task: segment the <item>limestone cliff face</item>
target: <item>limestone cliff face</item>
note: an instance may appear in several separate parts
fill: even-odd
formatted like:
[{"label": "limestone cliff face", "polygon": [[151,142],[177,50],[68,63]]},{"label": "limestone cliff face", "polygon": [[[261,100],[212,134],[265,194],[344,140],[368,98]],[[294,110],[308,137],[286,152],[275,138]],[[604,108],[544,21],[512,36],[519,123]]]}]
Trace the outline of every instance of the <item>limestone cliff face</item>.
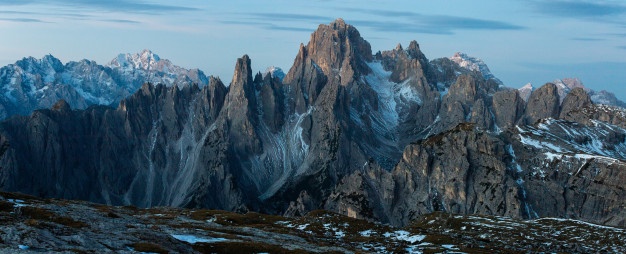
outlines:
[{"label": "limestone cliff face", "polygon": [[528,100],[526,110],[522,119],[522,124],[532,124],[538,120],[544,118],[557,118],[559,114],[560,103],[560,99],[556,85],[552,83],[548,83],[537,90],[532,92]]},{"label": "limestone cliff face", "polygon": [[[626,202],[621,197],[626,194],[621,182],[626,176],[624,169],[626,163],[623,150],[625,138],[623,128],[616,134],[608,134],[609,125],[600,125],[597,129],[567,121],[551,120],[535,126],[524,127],[497,135],[479,130],[472,124],[461,124],[450,130],[406,147],[401,160],[391,173],[373,165],[364,165],[363,169],[343,178],[329,198],[326,207],[354,217],[378,220],[396,225],[405,225],[423,214],[439,211],[461,214],[483,214],[498,215],[518,218],[559,217],[584,219],[596,223],[620,226],[626,225],[624,206]],[[589,146],[590,141],[604,143],[605,149],[596,149]],[[552,139],[539,142],[547,132],[555,135]]]},{"label": "limestone cliff face", "polygon": [[315,209],[328,209],[350,216],[404,225],[424,214],[436,211],[464,214],[484,214],[528,218],[551,216],[574,218],[612,225],[624,225],[624,161],[626,157],[626,113],[618,108],[593,104],[585,89],[575,88],[560,99],[557,87],[550,83],[532,92],[526,103],[518,90],[504,88],[493,78],[486,79],[483,73],[464,68],[447,58],[428,61],[416,42],[372,55],[371,48],[354,27],[339,19],[328,25],[322,25],[312,34],[310,43],[301,45],[293,65],[283,80],[270,74],[253,73],[248,55],[237,59],[231,84],[227,88],[218,78],[210,77],[208,86],[172,86],[145,84],[116,108],[97,106],[75,111],[65,101],[59,101],[51,109],[35,111],[30,117],[14,117],[0,123],[0,188],[41,196],[80,199],[116,205],[198,207],[292,215],[303,215]]},{"label": "limestone cliff face", "polygon": [[523,200],[520,196],[521,191],[516,181],[516,172],[509,169],[506,162],[506,146],[504,142],[486,132],[476,131],[474,124],[461,124],[450,130],[406,147],[401,160],[390,173],[371,166],[344,179],[331,197],[330,207],[340,207],[364,218],[372,218],[397,225],[404,225],[421,215],[435,211],[444,211],[463,214],[487,214],[520,217]]}]

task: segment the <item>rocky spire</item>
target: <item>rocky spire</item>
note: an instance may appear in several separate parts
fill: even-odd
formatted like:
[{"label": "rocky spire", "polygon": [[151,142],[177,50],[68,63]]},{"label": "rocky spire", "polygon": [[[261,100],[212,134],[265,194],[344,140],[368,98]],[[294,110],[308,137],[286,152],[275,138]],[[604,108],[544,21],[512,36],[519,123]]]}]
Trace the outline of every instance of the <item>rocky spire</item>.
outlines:
[{"label": "rocky spire", "polygon": [[[350,25],[345,23],[343,19],[338,19],[328,25],[320,25],[316,31],[311,36],[310,42],[306,45],[306,52],[308,56],[323,72],[327,77],[339,77],[341,85],[345,85],[353,81],[355,76],[367,74],[370,68],[365,63],[372,60],[371,45],[361,37],[357,29]],[[299,55],[303,54],[302,49]]]},{"label": "rocky spire", "polygon": [[556,85],[552,83],[548,83],[543,86],[535,91],[533,91],[528,100],[524,118],[522,120],[524,124],[531,124],[540,119],[552,117],[553,118],[557,118],[559,114],[560,98],[559,99],[558,89]]},{"label": "rocky spire", "polygon": [[583,122],[586,120],[586,116],[582,115],[578,117],[574,117],[576,111],[579,111],[593,104],[590,97],[585,90],[581,87],[576,87],[568,93],[563,101],[559,118],[565,119],[570,121]]}]

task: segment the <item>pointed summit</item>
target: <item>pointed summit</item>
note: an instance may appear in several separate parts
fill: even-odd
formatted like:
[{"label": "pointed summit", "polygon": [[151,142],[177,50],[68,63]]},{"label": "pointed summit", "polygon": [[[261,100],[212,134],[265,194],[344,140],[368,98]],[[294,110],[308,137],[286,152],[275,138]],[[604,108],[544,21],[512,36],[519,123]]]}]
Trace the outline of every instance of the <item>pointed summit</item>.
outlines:
[{"label": "pointed summit", "polygon": [[238,58],[236,63],[235,70],[233,76],[231,85],[246,84],[251,84],[252,82],[252,78],[251,61],[248,55],[245,55],[240,58]]},{"label": "pointed summit", "polygon": [[524,101],[528,101],[529,98],[534,89],[533,85],[530,83],[528,83],[522,87],[518,89],[520,96]]},{"label": "pointed summit", "polygon": [[368,74],[369,68],[365,63],[372,60],[371,45],[361,37],[359,31],[354,27],[348,24],[342,19],[338,19],[328,25],[321,24],[318,28],[311,36],[310,42],[306,45],[306,51],[301,53],[307,53],[307,55],[327,76],[332,77],[340,76],[340,84],[345,85],[353,81],[355,76],[359,74]]},{"label": "pointed summit", "polygon": [[156,54],[154,54],[151,50],[145,49],[140,52],[133,54],[128,53],[124,54],[120,54],[114,59],[109,62],[109,67],[116,67],[136,69],[142,69],[146,70],[157,65],[162,59]]}]

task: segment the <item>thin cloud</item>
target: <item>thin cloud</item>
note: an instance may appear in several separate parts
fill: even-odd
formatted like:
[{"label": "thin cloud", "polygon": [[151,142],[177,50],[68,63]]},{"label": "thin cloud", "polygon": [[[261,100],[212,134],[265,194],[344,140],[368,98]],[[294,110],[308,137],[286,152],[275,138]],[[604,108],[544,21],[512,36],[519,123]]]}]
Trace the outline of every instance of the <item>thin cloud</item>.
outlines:
[{"label": "thin cloud", "polygon": [[383,21],[361,20],[351,20],[346,22],[354,25],[358,27],[367,27],[377,31],[388,32],[411,33],[433,34],[442,35],[447,35],[454,33],[448,29],[440,29],[436,27],[429,26],[425,26],[402,22]]},{"label": "thin cloud", "polygon": [[103,11],[118,12],[133,13],[156,14],[165,14],[173,12],[177,12],[196,11],[201,9],[196,8],[176,5],[170,5],[142,2],[138,2],[127,0],[91,1],[93,0],[53,0],[49,1],[37,0],[24,1],[8,0],[0,0],[0,6],[12,6],[36,4],[45,4],[72,8],[85,9],[91,9]]},{"label": "thin cloud", "polygon": [[226,21],[220,21],[220,23],[228,25],[237,25],[254,26],[259,27],[270,30],[282,31],[303,32],[307,32],[309,33],[315,30],[313,29],[315,28],[292,27],[294,26],[284,26],[276,25],[272,23],[262,22],[240,21],[232,21],[228,20]]},{"label": "thin cloud", "polygon": [[141,22],[133,20],[119,19],[106,19],[101,21],[117,23],[128,24],[140,24]]},{"label": "thin cloud", "polygon": [[624,46],[618,46],[617,48],[626,50],[626,45]]},{"label": "thin cloud", "polygon": [[[415,33],[440,34],[453,34],[457,30],[518,30],[525,29],[525,27],[506,22],[491,20],[467,17],[443,15],[426,15],[415,12],[407,11],[399,11],[379,10],[360,8],[343,8],[341,10],[386,18],[382,21],[376,20],[356,21],[364,26],[368,26],[381,31],[389,31]],[[390,20],[399,18],[405,21],[400,22]]]},{"label": "thin cloud", "polygon": [[49,23],[49,22],[38,19],[28,18],[0,18],[0,21],[20,22],[23,23]]},{"label": "thin cloud", "polygon": [[[418,13],[407,11],[391,11],[356,8],[340,8],[341,10],[382,17],[384,17],[384,20],[371,19],[369,20],[351,20],[346,17],[346,22],[359,27],[367,27],[379,31],[409,33],[416,33],[446,35],[453,34],[457,30],[516,30],[525,29],[525,27],[512,24],[506,22],[465,17],[438,15],[423,15]],[[308,15],[277,13],[248,13],[243,14],[245,18],[279,24],[287,21],[291,22],[302,21],[300,22],[327,23],[335,19],[331,17],[316,15]],[[265,28],[276,30],[299,31],[311,31],[311,29],[279,25],[272,25]],[[393,20],[395,18],[402,18],[402,21]],[[245,24],[242,22],[235,22],[238,24]],[[255,24],[261,26],[263,24]]]},{"label": "thin cloud", "polygon": [[577,41],[584,41],[588,42],[601,41],[605,41],[605,39],[596,38],[586,37],[576,37],[574,38],[570,38],[570,40]]},{"label": "thin cloud", "polygon": [[465,17],[453,16],[425,16],[424,21],[431,24],[431,25],[452,30],[518,30],[525,29],[525,27],[508,23],[506,22]]},{"label": "thin cloud", "polygon": [[318,23],[326,23],[335,19],[333,18],[324,16],[314,15],[289,14],[283,13],[248,13],[247,15],[254,19],[268,20],[271,21],[308,21]]},{"label": "thin cloud", "polygon": [[625,14],[626,12],[626,5],[618,4],[612,2],[602,1],[581,1],[579,0],[575,1],[553,0],[549,1],[535,1],[533,4],[536,11],[548,15],[554,15],[564,17],[569,17],[576,18],[580,17],[589,18],[607,17]]},{"label": "thin cloud", "polygon": [[23,15],[28,15],[39,14],[34,12],[17,11],[0,11],[0,14],[6,14]]},{"label": "thin cloud", "polygon": [[272,25],[267,27],[267,28],[271,30],[284,31],[301,32],[305,32],[309,33],[315,30],[310,28],[291,27],[283,26]]},{"label": "thin cloud", "polygon": [[391,17],[389,18],[398,17],[419,17],[423,15],[414,12],[406,11],[400,11],[378,10],[370,9],[358,8],[339,8],[337,9],[341,10],[366,14],[385,17]]}]

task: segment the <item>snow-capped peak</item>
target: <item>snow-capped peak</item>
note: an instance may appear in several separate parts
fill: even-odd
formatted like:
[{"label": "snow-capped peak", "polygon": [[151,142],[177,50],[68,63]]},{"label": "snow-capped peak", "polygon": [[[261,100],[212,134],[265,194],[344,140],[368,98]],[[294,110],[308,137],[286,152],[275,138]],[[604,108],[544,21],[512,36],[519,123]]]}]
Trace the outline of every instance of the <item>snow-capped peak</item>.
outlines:
[{"label": "snow-capped peak", "polygon": [[148,49],[145,49],[140,52],[133,54],[128,53],[124,54],[120,54],[108,64],[110,68],[111,67],[127,68],[136,69],[142,69],[147,70],[151,67],[156,66],[161,60],[159,56]]},{"label": "snow-capped peak", "polygon": [[529,98],[531,94],[534,90],[534,85],[533,87],[532,83],[528,83],[522,87],[518,89],[520,96],[524,101],[528,101]]},{"label": "snow-capped peak", "polygon": [[271,66],[267,68],[266,68],[265,72],[263,76],[269,74],[274,78],[279,78],[280,81],[282,81],[286,75],[280,67]]},{"label": "snow-capped peak", "polygon": [[486,80],[493,79],[502,86],[502,82],[493,75],[490,71],[487,65],[481,59],[473,57],[461,52],[457,52],[451,57],[448,58],[462,67],[467,69],[471,71],[477,71],[481,73]]},{"label": "snow-capped peak", "polygon": [[532,83],[527,83],[527,84],[517,90],[532,90],[530,91],[534,90],[534,85],[533,87]]}]

